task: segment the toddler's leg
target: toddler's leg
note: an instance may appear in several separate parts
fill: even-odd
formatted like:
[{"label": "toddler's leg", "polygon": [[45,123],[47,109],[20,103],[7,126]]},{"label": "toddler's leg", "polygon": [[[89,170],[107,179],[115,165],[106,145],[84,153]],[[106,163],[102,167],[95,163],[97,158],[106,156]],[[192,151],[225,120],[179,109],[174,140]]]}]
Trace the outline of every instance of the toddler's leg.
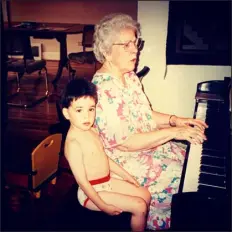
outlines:
[{"label": "toddler's leg", "polygon": [[[114,192],[110,192],[102,191],[103,192],[98,192],[99,195],[106,204],[113,205],[121,209],[125,212],[129,212],[132,213],[131,222],[131,227],[132,231],[144,231],[146,225],[147,205],[145,201],[141,198],[140,197],[127,195]],[[90,200],[87,203],[86,207],[92,210],[99,210],[95,204]]]}]

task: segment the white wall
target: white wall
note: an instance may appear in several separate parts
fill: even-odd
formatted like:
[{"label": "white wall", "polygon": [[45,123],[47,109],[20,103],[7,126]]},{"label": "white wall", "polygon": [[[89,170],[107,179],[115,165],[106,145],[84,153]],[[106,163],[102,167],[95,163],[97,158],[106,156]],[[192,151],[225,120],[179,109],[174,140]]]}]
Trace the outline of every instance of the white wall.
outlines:
[{"label": "white wall", "polygon": [[[168,113],[186,117],[192,117],[193,115],[195,103],[195,96],[197,83],[209,80],[223,80],[225,76],[231,76],[231,66],[215,66],[181,65],[170,65],[166,66],[166,44],[167,32],[169,1],[138,1],[138,20],[141,24],[142,30],[142,37],[145,41],[145,46],[140,57],[139,70],[145,65],[150,67],[151,70],[143,80],[144,89],[152,105],[153,109],[164,113]],[[166,67],[167,69],[166,78],[164,79]]]}]

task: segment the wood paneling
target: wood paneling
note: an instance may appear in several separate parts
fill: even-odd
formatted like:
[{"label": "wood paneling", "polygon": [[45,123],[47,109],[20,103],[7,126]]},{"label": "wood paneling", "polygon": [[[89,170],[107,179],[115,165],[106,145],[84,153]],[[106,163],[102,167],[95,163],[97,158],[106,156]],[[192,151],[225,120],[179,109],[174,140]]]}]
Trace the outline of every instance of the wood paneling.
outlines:
[{"label": "wood paneling", "polygon": [[137,0],[120,1],[94,0],[48,0],[44,1],[38,0],[11,0],[12,21],[29,21],[52,22],[73,23],[94,24],[98,22],[101,18],[107,14],[117,12],[121,12],[129,14],[136,19],[137,17]]},{"label": "wood paneling", "polygon": [[[12,21],[34,21],[38,22],[73,23],[92,24],[96,24],[101,18],[110,13],[122,12],[131,15],[135,19],[137,19],[137,9],[138,1],[136,0],[117,1],[97,0],[41,0],[11,0],[10,3],[11,3]],[[43,50],[47,52],[59,52],[59,44],[55,39],[51,40],[32,39],[32,41],[42,43],[43,45]],[[81,40],[81,35],[72,35],[67,37],[68,45],[68,52],[79,52],[81,48],[78,44]],[[4,21],[6,21],[6,14],[4,14]]]}]

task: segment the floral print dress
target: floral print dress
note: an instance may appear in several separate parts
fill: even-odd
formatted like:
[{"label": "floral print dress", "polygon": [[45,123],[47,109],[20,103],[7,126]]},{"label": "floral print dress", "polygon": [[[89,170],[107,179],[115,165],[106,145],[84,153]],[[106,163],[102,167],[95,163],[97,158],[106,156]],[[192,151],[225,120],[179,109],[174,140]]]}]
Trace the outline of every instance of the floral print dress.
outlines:
[{"label": "floral print dress", "polygon": [[97,86],[98,92],[98,102],[96,110],[96,116],[95,125],[98,130],[104,145],[105,150],[107,155],[119,164],[138,180],[141,185],[147,187],[151,194],[152,198],[149,211],[147,223],[147,228],[153,230],[168,229],[170,226],[171,200],[173,194],[177,193],[179,185],[185,153],[185,149],[172,142],[145,151],[125,152],[116,149],[115,146],[123,143],[131,135],[135,133],[150,132],[148,131],[157,130],[156,124],[152,119],[152,111],[148,100],[143,91],[142,86],[138,78],[134,72],[130,72],[125,75],[126,87],[121,84],[118,79],[106,73],[96,73],[92,81]]}]

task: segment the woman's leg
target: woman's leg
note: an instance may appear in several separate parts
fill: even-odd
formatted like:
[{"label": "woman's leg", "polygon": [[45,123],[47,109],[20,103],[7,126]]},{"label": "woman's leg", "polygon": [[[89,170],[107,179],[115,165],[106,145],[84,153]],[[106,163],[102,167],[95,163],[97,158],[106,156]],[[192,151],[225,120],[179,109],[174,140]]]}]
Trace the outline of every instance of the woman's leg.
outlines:
[{"label": "woman's leg", "polygon": [[147,188],[145,187],[138,187],[133,184],[123,180],[115,178],[111,178],[111,185],[114,193],[116,191],[119,193],[134,196],[140,197],[145,200],[146,204],[147,202],[148,210],[149,208],[151,199],[151,195]]},{"label": "woman's leg", "polygon": [[[148,153],[141,153],[136,156],[122,156],[118,157],[115,161],[119,164],[132,175],[136,178],[141,185],[147,187],[152,197],[148,216],[147,221],[147,228],[153,230],[161,230],[170,228],[171,210],[171,205],[172,195],[178,192],[179,184],[182,171],[182,167],[184,159],[185,150],[179,148],[174,144],[167,143],[166,145],[160,146],[153,150]],[[171,159],[168,157],[179,157],[178,160]]]}]

